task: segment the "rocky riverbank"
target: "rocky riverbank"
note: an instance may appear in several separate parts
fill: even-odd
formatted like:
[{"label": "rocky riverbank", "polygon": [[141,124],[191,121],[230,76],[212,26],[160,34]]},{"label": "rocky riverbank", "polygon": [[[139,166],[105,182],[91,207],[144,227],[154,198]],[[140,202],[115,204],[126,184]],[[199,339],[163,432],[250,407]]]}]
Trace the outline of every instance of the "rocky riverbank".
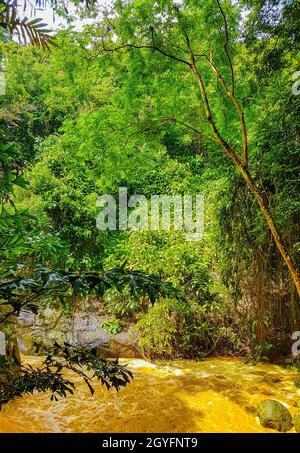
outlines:
[{"label": "rocky riverbank", "polygon": [[62,311],[52,308],[46,308],[42,314],[36,315],[32,312],[28,310],[22,310],[16,320],[15,331],[21,353],[31,356],[34,352],[34,341],[42,341],[49,344],[55,341],[61,343],[66,342],[73,345],[82,346],[88,349],[96,349],[98,353],[108,357],[116,357],[137,358],[142,357],[142,352],[138,346],[138,338],[136,330],[131,326],[125,330],[117,334],[111,334],[101,326],[109,318],[104,315],[100,315],[94,312],[88,312],[78,311],[71,315],[64,315]]}]

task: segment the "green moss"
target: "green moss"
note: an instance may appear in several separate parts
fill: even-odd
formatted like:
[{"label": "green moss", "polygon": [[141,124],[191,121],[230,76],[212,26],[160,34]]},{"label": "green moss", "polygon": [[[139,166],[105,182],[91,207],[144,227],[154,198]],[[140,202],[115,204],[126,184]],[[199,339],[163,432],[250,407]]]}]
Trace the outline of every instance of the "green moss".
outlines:
[{"label": "green moss", "polygon": [[259,403],[257,410],[258,417],[260,422],[262,426],[282,432],[288,431],[293,427],[292,416],[288,410],[283,404],[275,400],[269,399],[263,401]]}]

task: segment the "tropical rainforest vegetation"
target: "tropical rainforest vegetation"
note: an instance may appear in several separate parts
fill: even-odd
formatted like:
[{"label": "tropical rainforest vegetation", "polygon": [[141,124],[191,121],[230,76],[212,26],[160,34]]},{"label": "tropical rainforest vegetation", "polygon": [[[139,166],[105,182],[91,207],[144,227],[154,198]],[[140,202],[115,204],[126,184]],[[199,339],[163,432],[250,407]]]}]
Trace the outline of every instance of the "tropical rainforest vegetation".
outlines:
[{"label": "tropical rainforest vegetation", "polygon": [[[293,74],[299,71],[299,33],[300,3],[296,0],[243,0],[236,2],[213,0],[176,2],[172,0],[95,1],[58,1],[34,2],[33,9],[51,4],[56,14],[67,22],[65,29],[52,29],[36,16],[25,18],[18,1],[0,1],[2,66],[5,76],[5,94],[0,97],[1,146],[0,151],[0,274],[1,330],[14,341],[14,318],[23,307],[36,311],[61,304],[66,313],[93,291],[96,301],[110,318],[108,325],[115,332],[132,323],[139,331],[139,345],[149,358],[204,358],[213,355],[237,355],[259,360],[281,360],[290,356],[293,332],[300,328],[299,236],[299,142],[300,95],[295,94]],[[188,242],[183,231],[99,231],[96,226],[98,196],[108,194],[118,197],[119,187],[126,187],[129,195],[168,195],[203,194],[205,201],[205,228],[203,240]],[[0,396],[2,403],[26,391],[52,389],[54,397],[72,392],[73,384],[61,376],[62,367],[74,369],[91,385],[82,365],[87,365],[104,384],[118,388],[131,380],[130,372],[119,364],[67,345],[46,345],[46,359],[40,369],[31,369],[7,357],[1,365],[7,377]],[[92,20],[80,32],[77,28],[75,19],[78,15]]]}]

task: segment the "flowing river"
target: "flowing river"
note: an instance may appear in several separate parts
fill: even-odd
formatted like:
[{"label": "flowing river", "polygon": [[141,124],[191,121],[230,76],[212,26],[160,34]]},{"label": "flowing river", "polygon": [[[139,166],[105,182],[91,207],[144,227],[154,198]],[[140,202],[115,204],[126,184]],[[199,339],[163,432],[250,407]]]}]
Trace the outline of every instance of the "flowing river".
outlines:
[{"label": "flowing river", "polygon": [[[293,404],[300,398],[300,390],[294,386],[295,372],[274,365],[266,364],[252,365],[243,363],[242,359],[228,358],[216,358],[201,362],[187,360],[165,363],[159,362],[153,363],[136,359],[123,360],[134,373],[134,381],[118,393],[114,391],[109,391],[95,383],[96,394],[91,396],[86,386],[78,378],[75,380],[77,389],[74,395],[52,403],[48,393],[29,395],[16,399],[5,405],[0,413],[0,432],[97,432],[101,433],[120,432],[175,432],[274,432],[259,425],[256,415],[256,408],[261,399],[274,398],[285,404],[293,415],[296,409]],[[39,359],[32,357],[25,360],[34,365]]]}]

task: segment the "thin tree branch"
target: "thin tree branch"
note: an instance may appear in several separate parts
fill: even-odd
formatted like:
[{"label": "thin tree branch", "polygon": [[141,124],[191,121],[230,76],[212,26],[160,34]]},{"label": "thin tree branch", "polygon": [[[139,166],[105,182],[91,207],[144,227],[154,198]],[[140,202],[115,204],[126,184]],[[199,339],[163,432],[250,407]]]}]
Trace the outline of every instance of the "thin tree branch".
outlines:
[{"label": "thin tree branch", "polygon": [[222,145],[227,154],[234,163],[239,167],[243,167],[243,163],[241,159],[235,151],[226,141],[222,136],[219,131],[217,127],[213,118],[205,87],[203,80],[200,74],[196,65],[195,60],[194,61],[191,68],[193,72],[198,83],[199,88],[204,105],[207,120],[216,139],[218,143]]},{"label": "thin tree branch", "polygon": [[[233,148],[229,145],[221,135],[219,131],[213,118],[207,95],[205,86],[202,78],[196,64],[195,57],[188,34],[185,28],[181,27],[186,39],[186,43],[191,57],[191,63],[190,67],[198,83],[202,99],[204,103],[205,111],[207,120],[215,137],[217,142],[222,145],[229,157],[238,165],[243,165],[243,164],[240,158]],[[223,78],[219,72],[217,72],[219,78],[223,87],[228,95],[231,99],[235,106],[237,110],[243,114],[233,94],[227,90],[226,84]],[[212,68],[216,69],[212,62],[212,50],[210,56],[204,55],[210,64]],[[241,124],[245,124],[244,122]]]},{"label": "thin tree branch", "polygon": [[[210,52],[210,58],[205,54],[202,55],[194,54],[192,49],[190,40],[186,28],[181,27],[185,37],[189,55],[191,56],[191,62],[185,60],[181,58],[166,52],[164,50],[157,46],[155,42],[154,30],[151,26],[151,33],[152,45],[134,45],[130,43],[120,45],[114,48],[107,48],[104,41],[105,35],[102,36],[102,48],[98,55],[105,52],[113,52],[128,48],[142,49],[144,48],[157,51],[166,57],[185,64],[190,67],[197,79],[204,104],[206,113],[206,116],[217,142],[221,144],[234,161],[240,165],[247,165],[248,158],[247,151],[248,146],[247,141],[247,136],[246,125],[243,112],[239,104],[232,91],[229,90],[223,77],[212,62],[212,49]],[[196,65],[195,56],[200,57],[200,56],[205,57],[214,73],[218,77],[225,92],[231,100],[238,113],[240,120],[242,132],[243,152],[244,157],[242,162],[240,158],[230,145],[225,140],[220,134],[212,117],[212,113],[209,105],[205,87],[202,79]]]},{"label": "thin tree branch", "polygon": [[[35,300],[40,298],[41,297],[46,294],[51,294],[48,289],[44,289],[46,290],[39,292],[41,293],[35,294],[33,295],[24,301],[19,307],[14,309],[10,312],[6,314],[1,318],[0,319],[0,324],[4,322],[10,317],[16,314],[22,309]],[[54,292],[53,293],[55,296],[55,288],[53,288]]]},{"label": "thin tree branch", "polygon": [[231,75],[231,87],[232,95],[234,95],[235,88],[235,84],[234,71],[232,62],[228,48],[229,43],[229,39],[228,24],[226,16],[223,10],[219,0],[216,0],[218,6],[221,14],[223,18],[225,31],[225,38],[224,49],[229,63]]},{"label": "thin tree branch", "polygon": [[215,138],[209,135],[205,134],[201,131],[197,129],[191,125],[184,122],[174,117],[169,117],[165,118],[161,118],[164,120],[168,122],[173,122],[177,124],[181,125],[190,130],[191,130],[196,133],[202,137],[204,137],[219,144],[219,141]]},{"label": "thin tree branch", "polygon": [[177,44],[166,38],[164,38],[166,42],[167,41],[169,44],[170,42],[170,45],[179,50],[185,53],[186,54],[188,54],[188,51],[182,47]]},{"label": "thin tree branch", "polygon": [[238,102],[235,96],[232,91],[228,89],[227,85],[223,77],[214,64],[211,58],[209,58],[205,55],[207,61],[213,72],[219,80],[222,87],[227,96],[229,97],[237,112],[238,113],[241,126],[242,137],[243,151],[243,160],[245,165],[249,164],[248,163],[248,140],[246,124],[243,111]]},{"label": "thin tree branch", "polygon": [[96,57],[106,52],[113,52],[128,48],[141,49],[148,49],[156,51],[169,58],[178,62],[180,62],[186,65],[191,66],[191,63],[181,58],[167,52],[162,49],[155,44],[154,36],[154,32],[151,28],[152,45],[136,45],[129,43],[123,44],[119,46],[112,48],[108,48],[105,46],[104,35],[102,37],[102,47],[103,47],[96,55]]},{"label": "thin tree branch", "polygon": [[231,90],[229,90],[225,81],[223,77],[216,67],[213,62],[213,50],[210,46],[209,53],[209,57],[205,54],[194,54],[192,50],[188,34],[184,28],[182,29],[186,37],[186,41],[191,55],[194,61],[194,66],[199,75],[200,75],[196,67],[195,57],[205,57],[214,73],[218,78],[220,82],[222,87],[226,94],[230,99],[234,106],[239,116],[241,127],[242,136],[243,154],[243,161],[244,165],[248,165],[248,140],[247,133],[246,124],[243,111],[240,106],[234,94],[234,72],[233,67],[228,49],[229,38],[228,31],[228,26],[226,17],[224,12],[220,4],[219,0],[216,0],[217,2],[224,20],[226,40],[224,46],[229,62],[231,73]]}]

